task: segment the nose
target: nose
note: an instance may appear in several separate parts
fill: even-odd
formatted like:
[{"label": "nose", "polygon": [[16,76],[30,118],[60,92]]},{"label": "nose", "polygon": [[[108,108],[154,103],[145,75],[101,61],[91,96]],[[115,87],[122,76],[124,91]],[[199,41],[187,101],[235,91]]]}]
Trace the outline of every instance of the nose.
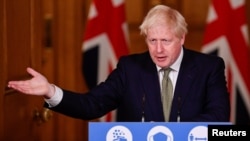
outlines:
[{"label": "nose", "polygon": [[156,44],[156,48],[157,52],[162,52],[163,50],[163,46],[161,42],[159,40]]}]

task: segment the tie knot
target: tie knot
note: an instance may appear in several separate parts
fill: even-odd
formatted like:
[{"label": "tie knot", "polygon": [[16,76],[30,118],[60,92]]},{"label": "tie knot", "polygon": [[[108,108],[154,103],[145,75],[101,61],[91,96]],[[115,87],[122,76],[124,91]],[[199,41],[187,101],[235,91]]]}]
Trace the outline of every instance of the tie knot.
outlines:
[{"label": "tie knot", "polygon": [[164,71],[164,76],[168,76],[170,72],[172,69],[170,68],[162,68],[163,73]]}]

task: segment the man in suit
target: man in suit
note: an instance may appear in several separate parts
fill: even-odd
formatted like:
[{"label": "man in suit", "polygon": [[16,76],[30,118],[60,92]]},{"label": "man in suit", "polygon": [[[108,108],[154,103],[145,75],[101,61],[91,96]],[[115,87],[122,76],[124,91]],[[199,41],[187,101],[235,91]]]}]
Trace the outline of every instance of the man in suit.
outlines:
[{"label": "man in suit", "polygon": [[[185,20],[179,12],[169,7],[162,5],[157,5],[151,9],[140,26],[141,34],[145,36],[145,40],[148,46],[148,51],[143,53],[124,56],[120,58],[116,68],[111,73],[106,80],[85,94],[80,94],[59,88],[59,87],[49,83],[45,77],[31,68],[26,69],[34,78],[24,81],[10,81],[8,86],[26,94],[40,95],[45,97],[45,106],[57,112],[76,118],[80,118],[86,120],[94,119],[102,116],[112,110],[117,109],[117,121],[195,121],[218,122],[225,122],[229,121],[230,109],[229,98],[224,71],[225,67],[224,62],[221,58],[204,54],[190,50],[184,47],[184,43],[187,32],[187,25]],[[161,82],[163,78],[163,74],[162,69],[171,68],[169,75],[173,90],[171,90],[173,94],[170,107],[170,116],[164,115],[164,108],[167,106],[163,104],[161,92],[162,87]]]}]

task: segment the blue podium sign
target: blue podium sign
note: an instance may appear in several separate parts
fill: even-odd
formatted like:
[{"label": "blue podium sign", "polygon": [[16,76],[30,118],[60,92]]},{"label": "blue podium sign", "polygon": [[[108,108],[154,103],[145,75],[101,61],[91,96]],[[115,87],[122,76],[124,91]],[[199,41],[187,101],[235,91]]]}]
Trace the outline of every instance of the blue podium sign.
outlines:
[{"label": "blue podium sign", "polygon": [[231,124],[229,123],[213,122],[209,123],[197,122],[89,122],[89,141],[208,141],[208,124],[212,125]]}]

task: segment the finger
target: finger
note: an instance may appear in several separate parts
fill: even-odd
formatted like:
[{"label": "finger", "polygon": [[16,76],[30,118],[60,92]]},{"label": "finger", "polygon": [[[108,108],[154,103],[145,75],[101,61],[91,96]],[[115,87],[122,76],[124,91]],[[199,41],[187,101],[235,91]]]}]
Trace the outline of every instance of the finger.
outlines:
[{"label": "finger", "polygon": [[15,85],[21,85],[19,86],[24,85],[25,81],[9,81],[8,84],[9,87],[11,87]]},{"label": "finger", "polygon": [[11,81],[8,83],[8,87],[19,90],[21,90],[24,91],[22,90],[32,89],[32,82],[31,84],[29,80],[25,80],[27,81]]},{"label": "finger", "polygon": [[29,67],[27,68],[27,72],[33,76],[36,76],[41,74],[39,73],[33,69]]},{"label": "finger", "polygon": [[15,81],[11,81],[10,83],[9,81],[8,87],[12,88],[21,92],[24,92],[24,94],[26,90],[24,89],[28,89],[26,87],[28,86],[26,86],[22,83]]}]

